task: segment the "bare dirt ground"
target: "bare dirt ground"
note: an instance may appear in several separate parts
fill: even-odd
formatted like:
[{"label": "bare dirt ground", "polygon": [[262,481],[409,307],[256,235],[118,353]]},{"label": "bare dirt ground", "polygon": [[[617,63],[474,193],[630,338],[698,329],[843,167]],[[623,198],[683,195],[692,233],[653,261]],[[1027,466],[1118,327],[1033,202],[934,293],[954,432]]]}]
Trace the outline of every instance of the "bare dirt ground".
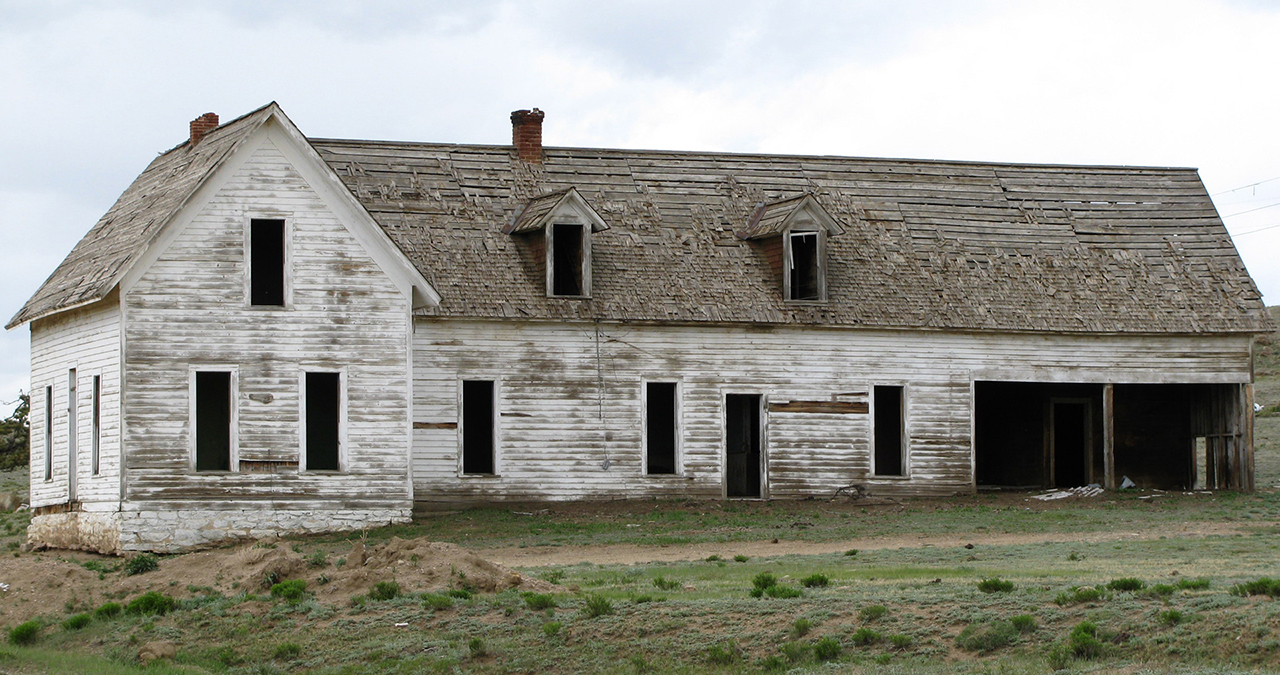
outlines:
[{"label": "bare dirt ground", "polygon": [[477,555],[501,565],[521,568],[579,564],[586,562],[603,565],[704,560],[713,554],[727,559],[739,554],[753,557],[795,555],[814,555],[840,553],[851,549],[870,550],[935,547],[951,548],[969,545],[980,546],[1020,545],[1042,543],[1091,543],[1151,540],[1173,535],[1183,538],[1241,534],[1244,530],[1235,523],[1194,522],[1172,531],[1139,529],[1079,534],[1045,533],[935,536],[921,535],[886,537],[840,541],[794,541],[781,539],[720,543],[706,543],[676,546],[644,546],[631,544],[472,549]]},{"label": "bare dirt ground", "polygon": [[92,560],[107,566],[119,565],[122,559],[65,551],[43,551],[0,560],[0,583],[8,584],[8,589],[0,593],[0,621],[12,625],[36,616],[89,610],[114,599],[124,602],[152,589],[178,598],[215,593],[230,595],[245,592],[267,595],[272,581],[303,579],[316,598],[327,603],[345,603],[350,596],[366,593],[378,581],[395,581],[409,592],[461,587],[490,593],[510,589],[541,591],[553,589],[549,583],[527,577],[450,543],[395,539],[366,546],[358,541],[343,555],[340,567],[335,556],[313,561],[290,549],[287,542],[264,541],[164,558],[157,570],[128,577],[119,571],[102,573],[88,569],[81,563]]}]

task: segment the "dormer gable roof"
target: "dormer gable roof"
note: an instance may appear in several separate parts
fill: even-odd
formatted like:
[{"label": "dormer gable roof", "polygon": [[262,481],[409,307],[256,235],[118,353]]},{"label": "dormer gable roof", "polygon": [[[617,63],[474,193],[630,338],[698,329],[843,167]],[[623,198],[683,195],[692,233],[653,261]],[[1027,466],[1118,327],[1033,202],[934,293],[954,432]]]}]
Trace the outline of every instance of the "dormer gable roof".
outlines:
[{"label": "dormer gable roof", "polygon": [[813,229],[825,229],[829,235],[839,235],[844,230],[811,193],[774,202],[758,204],[745,227],[735,233],[740,238],[746,240],[758,239],[780,235],[792,227],[808,225]]},{"label": "dormer gable roof", "polygon": [[517,234],[545,230],[547,223],[569,221],[591,226],[591,232],[598,232],[608,229],[608,225],[574,187],[532,198],[502,231],[507,234]]}]

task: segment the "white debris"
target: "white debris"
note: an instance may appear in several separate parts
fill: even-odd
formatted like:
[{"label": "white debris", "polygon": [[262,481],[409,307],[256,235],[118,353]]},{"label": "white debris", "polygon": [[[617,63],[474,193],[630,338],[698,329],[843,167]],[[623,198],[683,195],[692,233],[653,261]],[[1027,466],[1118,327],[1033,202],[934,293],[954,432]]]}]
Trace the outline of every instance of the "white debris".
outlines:
[{"label": "white debris", "polygon": [[1136,487],[1136,483],[1134,483],[1128,476],[1122,476],[1122,482],[1120,488],[1123,489],[1128,489]]},{"label": "white debris", "polygon": [[1091,484],[1090,485],[1077,487],[1073,488],[1053,491],[1039,495],[1035,495],[1030,498],[1042,501],[1049,501],[1068,498],[1075,498],[1094,497],[1102,494],[1104,490],[1099,484]]},{"label": "white debris", "polygon": [[0,592],[7,592],[10,588],[9,584],[5,583],[0,583]]}]

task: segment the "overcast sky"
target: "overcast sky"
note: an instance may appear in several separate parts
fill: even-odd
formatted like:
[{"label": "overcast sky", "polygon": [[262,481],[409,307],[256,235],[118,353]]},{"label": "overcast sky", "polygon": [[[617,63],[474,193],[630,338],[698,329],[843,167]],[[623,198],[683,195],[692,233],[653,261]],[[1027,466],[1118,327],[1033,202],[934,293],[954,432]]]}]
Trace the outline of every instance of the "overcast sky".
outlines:
[{"label": "overcast sky", "polygon": [[[0,315],[7,321],[152,158],[185,139],[188,121],[209,110],[228,120],[275,99],[307,136],[476,143],[510,143],[509,111],[537,106],[547,112],[543,141],[549,145],[854,155],[858,156],[1197,167],[1268,304],[1280,304],[1280,91],[1280,4],[1260,1],[878,2],[697,2],[277,2],[225,0],[220,3],[0,1]],[[28,386],[29,330],[24,327],[0,336],[0,400],[9,401]]]}]

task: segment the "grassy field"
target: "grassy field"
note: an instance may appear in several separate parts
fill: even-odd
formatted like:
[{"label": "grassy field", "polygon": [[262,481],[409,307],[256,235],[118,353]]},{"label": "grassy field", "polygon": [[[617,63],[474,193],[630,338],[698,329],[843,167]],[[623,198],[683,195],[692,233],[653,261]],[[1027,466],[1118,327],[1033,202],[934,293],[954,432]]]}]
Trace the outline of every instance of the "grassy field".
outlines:
[{"label": "grassy field", "polygon": [[[0,673],[190,673],[359,675],[367,673],[989,673],[1114,672],[1242,673],[1280,671],[1280,583],[1257,582],[1280,575],[1280,466],[1280,414],[1267,412],[1256,421],[1258,492],[1251,494],[1118,493],[1082,500],[1039,502],[1023,494],[985,494],[949,499],[890,502],[657,502],[515,506],[426,514],[410,525],[355,534],[290,539],[262,546],[287,548],[313,562],[310,579],[334,573],[353,548],[396,537],[451,542],[490,554],[566,550],[585,561],[524,568],[521,573],[555,584],[548,593],[469,593],[465,574],[433,588],[363,586],[337,600],[318,600],[317,587],[269,590],[269,584],[199,588],[170,580],[153,589],[175,600],[164,614],[126,611],[110,618],[92,610],[111,599],[125,605],[138,596],[96,593],[38,617],[30,644],[0,646]],[[18,552],[26,514],[0,514],[0,555],[74,561],[108,581],[126,573],[112,559],[64,552]],[[1270,372],[1257,382],[1257,400],[1270,408],[1280,402],[1280,374]],[[138,651],[159,640],[174,643],[176,656],[143,668]],[[0,590],[0,627],[10,632],[16,609]],[[695,551],[698,559],[655,562],[659,553]],[[595,564],[619,550],[639,560],[632,564]],[[23,475],[0,473],[0,490],[21,486]],[[776,553],[821,544],[833,550],[815,554]],[[160,573],[182,559],[161,557]]]}]

